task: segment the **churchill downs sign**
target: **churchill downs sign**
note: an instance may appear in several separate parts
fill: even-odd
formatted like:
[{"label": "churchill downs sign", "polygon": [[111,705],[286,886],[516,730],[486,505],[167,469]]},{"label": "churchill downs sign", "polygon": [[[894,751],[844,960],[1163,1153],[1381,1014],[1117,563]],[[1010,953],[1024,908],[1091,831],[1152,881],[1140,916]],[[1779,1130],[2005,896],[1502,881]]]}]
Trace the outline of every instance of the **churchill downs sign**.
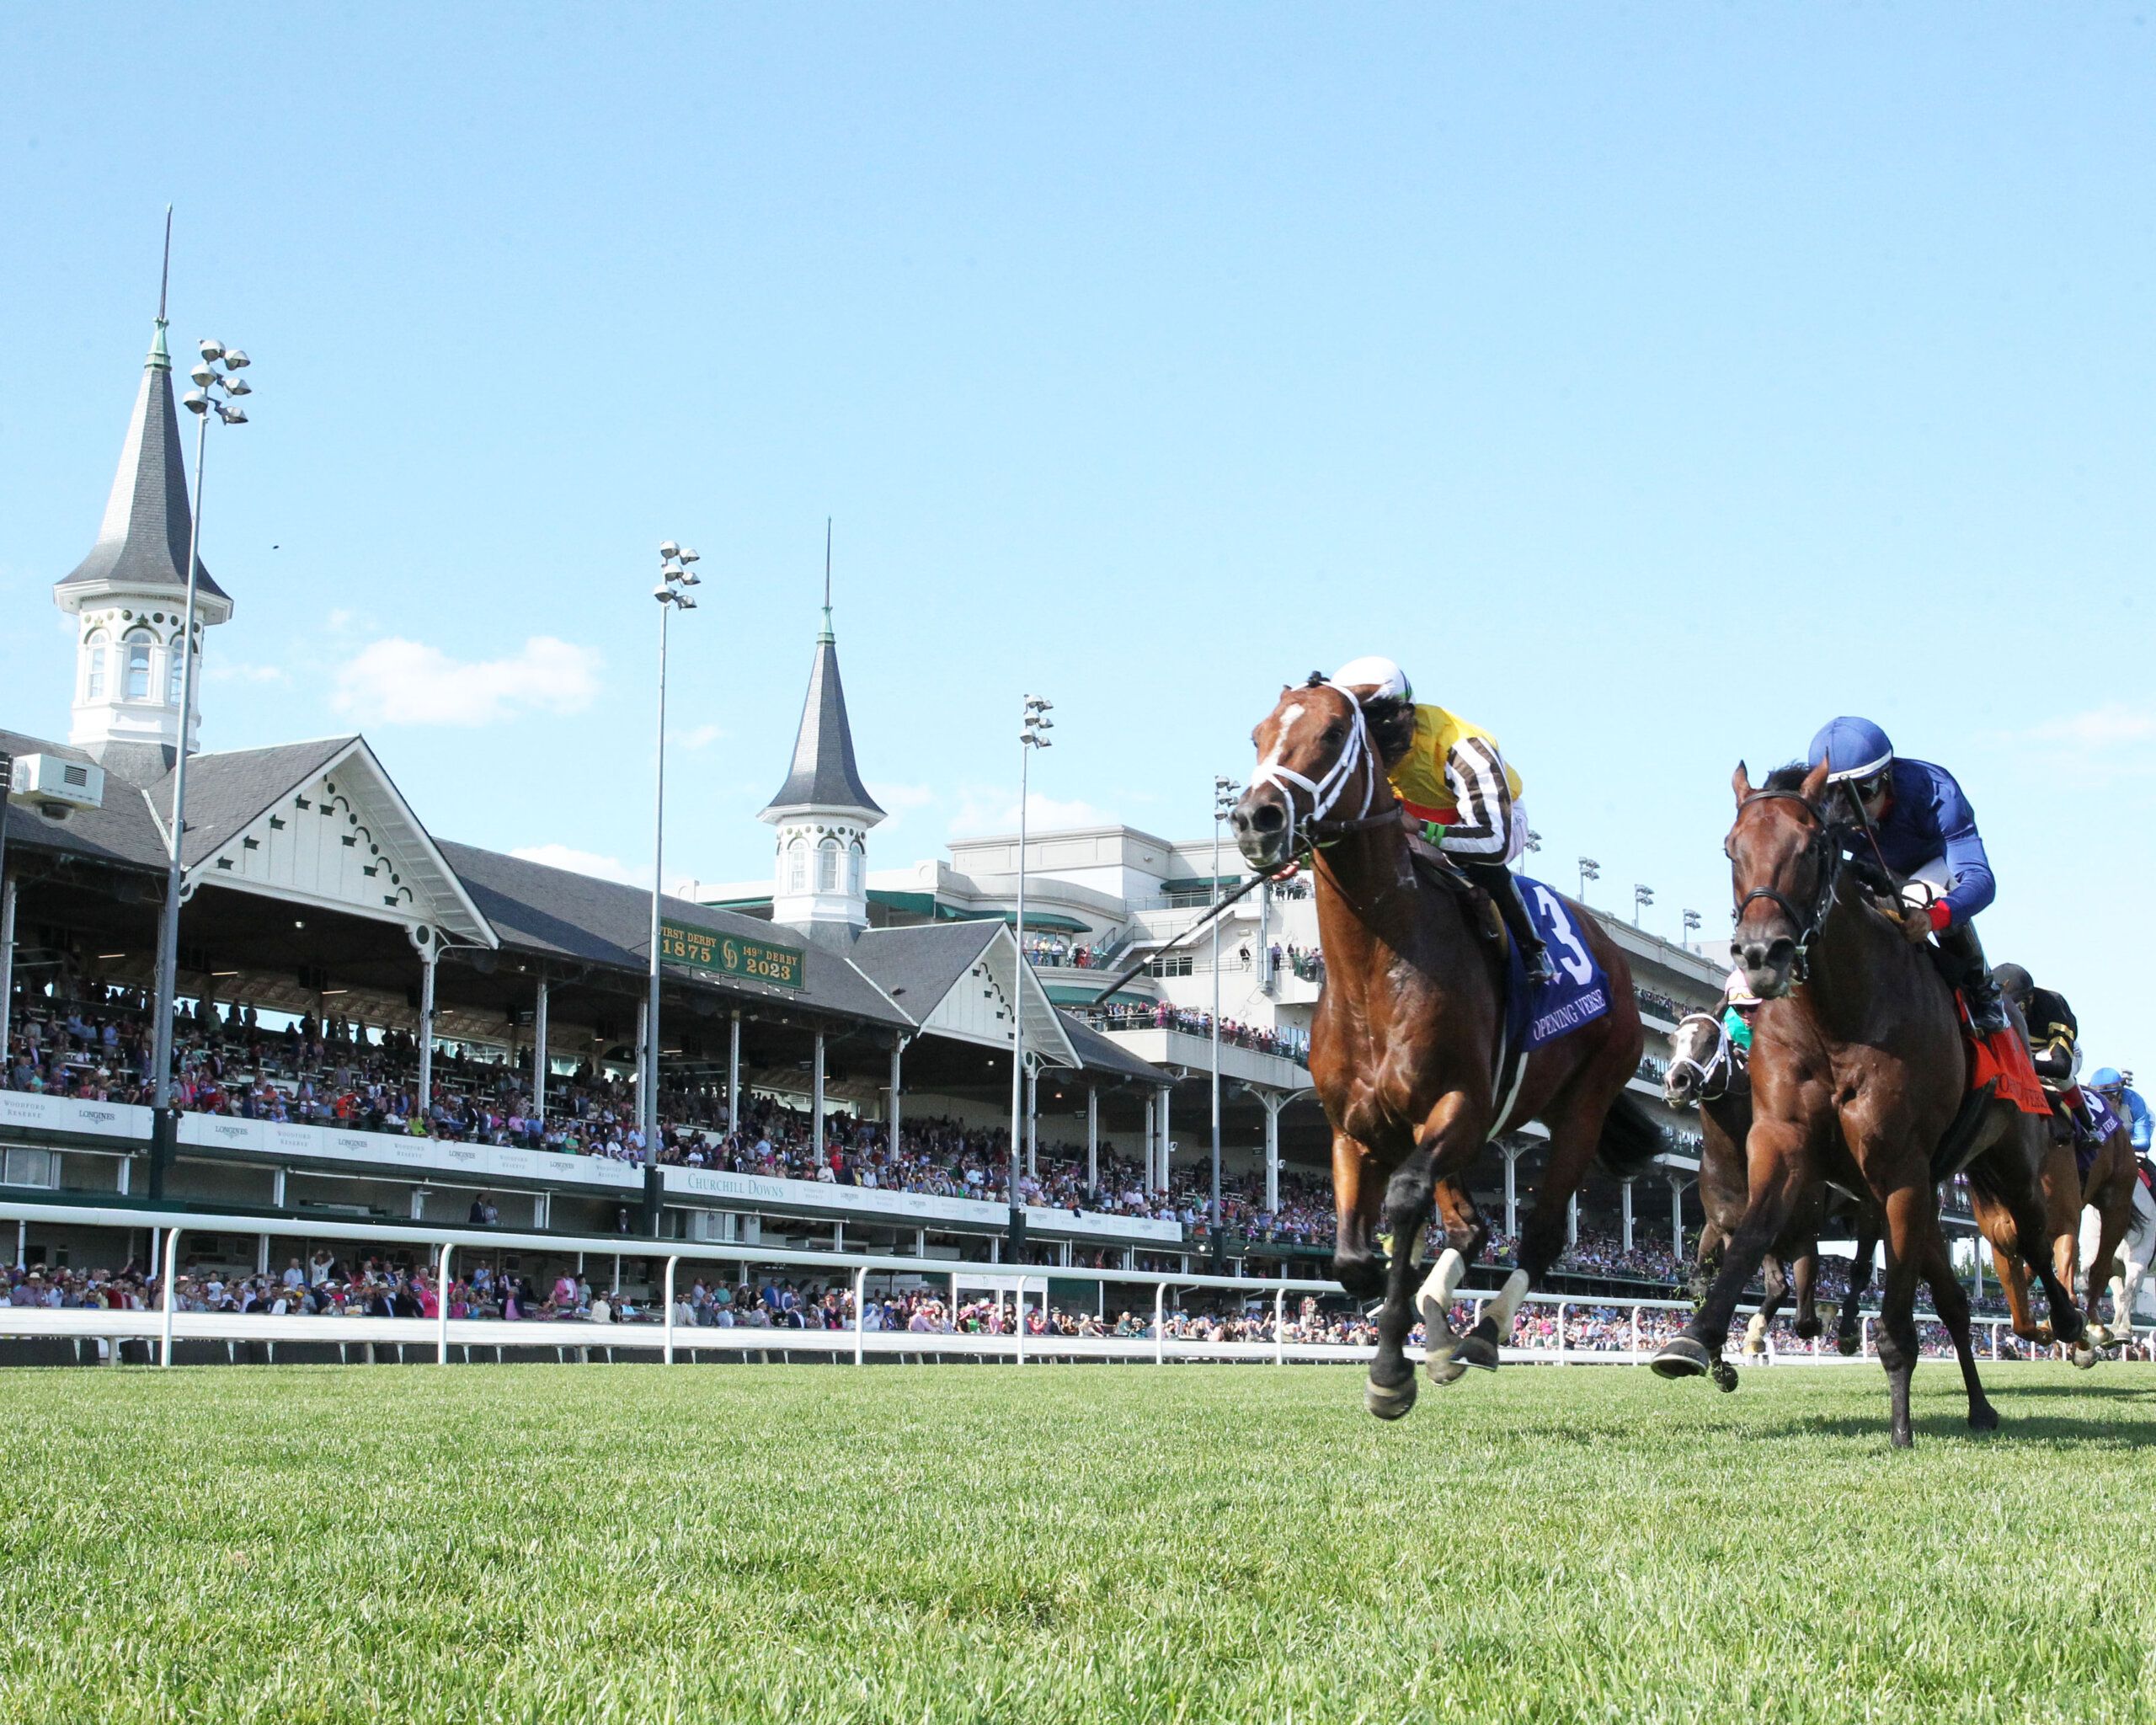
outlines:
[{"label": "churchill downs sign", "polygon": [[687,924],[661,921],[660,948],[662,960],[723,976],[745,978],[797,990],[803,985],[803,953],[801,949],[756,940],[750,940]]}]

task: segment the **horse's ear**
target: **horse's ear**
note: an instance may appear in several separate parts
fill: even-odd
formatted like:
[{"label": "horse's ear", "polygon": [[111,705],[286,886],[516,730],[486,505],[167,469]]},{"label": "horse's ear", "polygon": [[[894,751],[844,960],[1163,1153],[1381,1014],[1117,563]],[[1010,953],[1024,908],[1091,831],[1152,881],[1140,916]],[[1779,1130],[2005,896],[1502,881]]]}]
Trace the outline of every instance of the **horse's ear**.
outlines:
[{"label": "horse's ear", "polygon": [[1801,788],[1805,799],[1816,809],[1819,806],[1831,764],[1829,761],[1823,760],[1807,773],[1802,782]]},{"label": "horse's ear", "polygon": [[1753,787],[1749,779],[1746,764],[1741,760],[1732,777],[1732,786],[1736,801],[1741,806],[1752,793]]}]

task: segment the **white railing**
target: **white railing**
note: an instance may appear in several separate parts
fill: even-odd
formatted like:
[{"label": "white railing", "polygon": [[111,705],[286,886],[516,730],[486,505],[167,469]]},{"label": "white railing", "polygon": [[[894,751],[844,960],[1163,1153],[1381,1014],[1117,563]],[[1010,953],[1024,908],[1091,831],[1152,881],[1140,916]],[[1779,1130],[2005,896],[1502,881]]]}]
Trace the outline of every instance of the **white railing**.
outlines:
[{"label": "white railing", "polygon": [[[161,1305],[153,1311],[0,1307],[0,1337],[155,1340],[160,1364],[170,1366],[175,1340],[433,1343],[438,1363],[448,1365],[452,1347],[654,1350],[669,1365],[681,1354],[851,1355],[857,1365],[871,1354],[1080,1360],[1142,1359],[1362,1362],[1374,1358],[1376,1348],[1300,1340],[1285,1335],[1289,1293],[1337,1296],[1331,1281],[1243,1279],[1173,1273],[1040,1266],[1025,1268],[613,1236],[584,1236],[325,1220],[294,1227],[270,1218],[0,1202],[0,1218],[62,1226],[153,1231],[161,1236]],[[439,1289],[449,1281],[459,1249],[664,1258],[660,1323],[451,1319],[445,1300],[433,1319],[181,1311],[173,1307],[173,1265],[182,1231],[266,1234],[272,1237],[425,1246]],[[683,1261],[851,1271],[855,1323],[844,1330],[679,1326],[674,1321],[675,1274]],[[1555,1365],[1641,1364],[1652,1356],[1641,1343],[1645,1313],[1693,1310],[1677,1300],[1604,1300],[1531,1293],[1524,1303],[1557,1310],[1551,1345],[1500,1348],[1505,1362]],[[949,1282],[954,1310],[965,1286],[1015,1295],[1020,1322],[1012,1333],[947,1333],[868,1330],[863,1322],[867,1279],[875,1274]],[[1129,1338],[1024,1334],[1026,1302],[1036,1291],[1045,1314],[1050,1280],[1151,1286],[1155,1298],[1151,1333]],[[1273,1304],[1273,1338],[1214,1342],[1166,1334],[1166,1296],[1171,1290],[1219,1291]],[[1582,1348],[1565,1339],[1573,1310],[1630,1312],[1630,1345],[1623,1349]],[[1822,1348],[1818,1339],[1789,1363],[1767,1337],[1764,1355],[1738,1356],[1738,1364],[1846,1364],[1871,1359],[1873,1314],[1863,1315],[1859,1355]],[[1476,1322],[1496,1291],[1461,1290],[1454,1306],[1472,1303]],[[1998,1359],[2004,1322],[1984,1319]],[[1918,1312],[1917,1322],[1936,1323],[1934,1314]]]}]

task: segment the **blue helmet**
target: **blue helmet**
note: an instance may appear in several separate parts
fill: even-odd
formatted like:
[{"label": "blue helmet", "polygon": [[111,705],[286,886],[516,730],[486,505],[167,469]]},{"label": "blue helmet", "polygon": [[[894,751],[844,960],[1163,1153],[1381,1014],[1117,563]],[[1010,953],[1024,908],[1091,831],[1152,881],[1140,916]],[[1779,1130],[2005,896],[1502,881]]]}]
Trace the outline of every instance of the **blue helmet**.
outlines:
[{"label": "blue helmet", "polygon": [[2123,1075],[2116,1068],[2106,1066],[2097,1070],[2087,1081],[2091,1087],[2100,1090],[2122,1088],[2125,1081]]},{"label": "blue helmet", "polygon": [[1828,782],[1837,782],[1868,777],[1892,764],[1894,751],[1890,740],[1878,725],[1860,717],[1845,716],[1833,719],[1812,739],[1806,764],[1814,768],[1824,761],[1829,765]]}]

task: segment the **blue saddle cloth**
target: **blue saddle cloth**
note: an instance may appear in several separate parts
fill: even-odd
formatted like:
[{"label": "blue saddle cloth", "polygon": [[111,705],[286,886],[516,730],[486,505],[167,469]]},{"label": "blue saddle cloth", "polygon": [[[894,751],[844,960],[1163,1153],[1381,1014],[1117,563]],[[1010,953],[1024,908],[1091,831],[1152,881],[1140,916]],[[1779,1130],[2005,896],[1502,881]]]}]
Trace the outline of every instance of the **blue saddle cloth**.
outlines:
[{"label": "blue saddle cloth", "polygon": [[1554,981],[1531,990],[1527,983],[1524,962],[1516,945],[1510,948],[1508,970],[1507,1044],[1515,1053],[1526,1054],[1602,1017],[1609,1010],[1609,991],[1605,975],[1586,945],[1572,911],[1553,889],[1522,875],[1518,884],[1531,921],[1547,948],[1556,974]]}]

